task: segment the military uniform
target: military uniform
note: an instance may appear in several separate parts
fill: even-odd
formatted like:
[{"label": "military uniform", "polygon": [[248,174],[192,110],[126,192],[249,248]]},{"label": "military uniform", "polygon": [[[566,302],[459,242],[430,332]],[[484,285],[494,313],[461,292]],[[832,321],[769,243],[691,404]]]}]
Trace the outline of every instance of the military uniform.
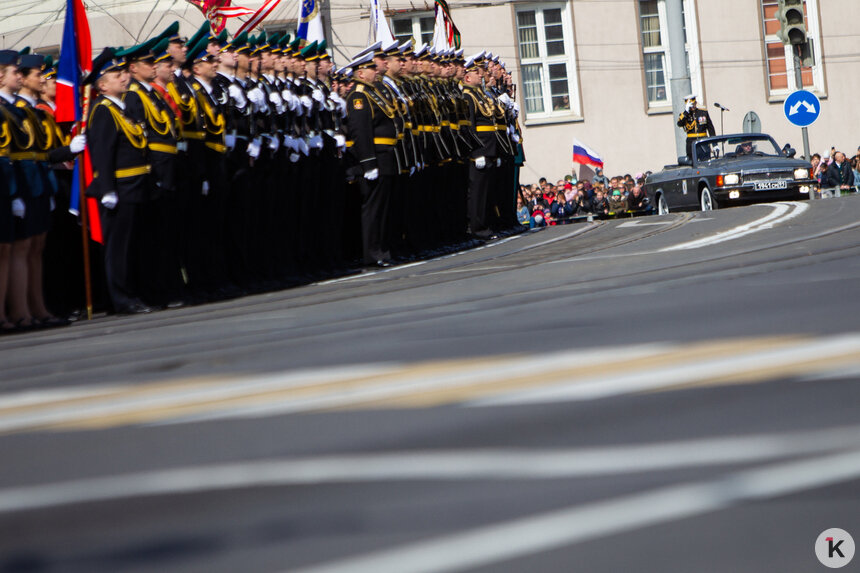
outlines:
[{"label": "military uniform", "polygon": [[[697,108],[695,109],[686,110],[680,114],[677,125],[686,131],[686,151],[687,157],[692,158],[692,150],[696,140],[706,137],[715,135],[715,129],[707,110]],[[685,100],[695,102],[695,97],[689,96]]]}]

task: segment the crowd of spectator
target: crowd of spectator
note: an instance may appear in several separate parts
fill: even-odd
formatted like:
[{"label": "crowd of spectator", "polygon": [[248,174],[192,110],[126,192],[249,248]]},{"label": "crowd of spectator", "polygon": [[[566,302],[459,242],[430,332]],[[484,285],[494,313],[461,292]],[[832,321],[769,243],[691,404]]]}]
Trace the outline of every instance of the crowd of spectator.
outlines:
[{"label": "crowd of spectator", "polygon": [[838,188],[841,194],[860,191],[860,147],[852,158],[848,159],[844,152],[838,151],[833,147],[829,153],[819,154],[814,154],[811,159],[813,167],[814,178],[818,181],[822,189],[829,190]]},{"label": "crowd of spectator", "polygon": [[623,214],[640,213],[647,213],[654,210],[642,186],[650,172],[608,177],[598,168],[592,180],[578,180],[573,176],[569,175],[553,184],[543,176],[537,184],[521,185],[517,205],[518,220],[523,225],[532,228],[564,224],[590,217],[606,218]]}]

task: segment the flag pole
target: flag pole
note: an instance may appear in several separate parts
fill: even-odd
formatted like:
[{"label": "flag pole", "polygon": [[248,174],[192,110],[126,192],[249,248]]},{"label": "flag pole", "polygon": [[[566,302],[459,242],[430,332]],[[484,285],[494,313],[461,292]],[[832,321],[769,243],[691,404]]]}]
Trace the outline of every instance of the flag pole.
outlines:
[{"label": "flag pole", "polygon": [[[85,191],[86,184],[83,153],[77,157],[79,192],[79,208],[81,221],[83,254],[87,320],[93,320],[93,308],[90,251],[89,246],[88,213],[88,206]],[[86,133],[86,120],[89,114],[90,99],[87,86],[82,86],[80,96],[83,100],[83,112],[82,119],[78,124],[78,133]]]}]

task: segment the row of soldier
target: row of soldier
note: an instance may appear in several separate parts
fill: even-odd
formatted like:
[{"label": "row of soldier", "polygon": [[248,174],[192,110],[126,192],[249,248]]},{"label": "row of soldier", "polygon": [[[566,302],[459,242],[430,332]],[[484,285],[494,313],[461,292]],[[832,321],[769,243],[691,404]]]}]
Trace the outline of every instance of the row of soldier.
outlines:
[{"label": "row of soldier", "polygon": [[[86,194],[99,200],[104,239],[104,268],[110,304],[119,313],[149,312],[154,307],[223,297],[305,281],[340,272],[358,258],[366,265],[384,266],[469,239],[486,239],[516,227],[515,201],[518,134],[509,76],[494,57],[483,53],[464,61],[461,52],[434,53],[425,46],[376,44],[359,53],[351,63],[335,72],[324,43],[305,45],[286,36],[212,36],[205,25],[189,41],[179,35],[176,23],[157,37],[129,49],[104,49],[85,82],[95,90],[86,132],[94,175]],[[8,155],[14,166],[19,149]]]}]

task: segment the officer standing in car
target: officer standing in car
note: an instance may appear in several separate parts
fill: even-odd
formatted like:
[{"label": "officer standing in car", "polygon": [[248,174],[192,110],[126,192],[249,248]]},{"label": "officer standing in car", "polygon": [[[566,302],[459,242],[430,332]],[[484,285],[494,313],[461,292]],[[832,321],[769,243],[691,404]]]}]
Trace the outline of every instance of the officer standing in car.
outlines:
[{"label": "officer standing in car", "polygon": [[697,107],[697,99],[695,95],[691,94],[685,98],[685,110],[680,115],[677,125],[685,131],[687,136],[686,143],[686,153],[688,158],[692,159],[693,155],[692,153],[693,145],[698,139],[715,135],[715,128],[707,111]]}]

